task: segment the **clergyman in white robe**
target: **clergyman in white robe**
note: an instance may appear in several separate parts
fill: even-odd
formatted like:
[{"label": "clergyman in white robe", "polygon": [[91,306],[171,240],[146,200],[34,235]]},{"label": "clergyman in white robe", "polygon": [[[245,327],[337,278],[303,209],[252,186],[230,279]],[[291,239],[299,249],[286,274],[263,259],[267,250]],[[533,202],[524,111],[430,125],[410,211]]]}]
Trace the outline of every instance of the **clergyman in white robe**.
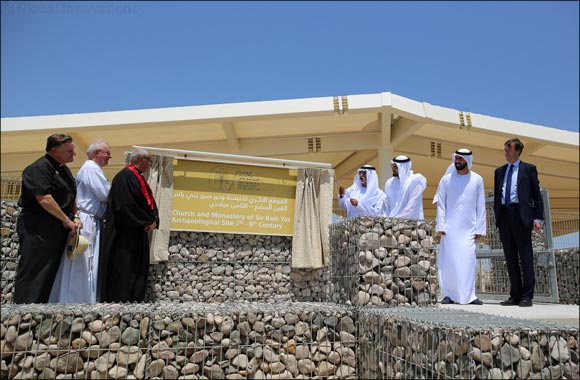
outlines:
[{"label": "clergyman in white robe", "polygon": [[411,170],[412,163],[409,157],[405,156],[397,156],[390,161],[393,168],[393,176],[385,182],[385,191],[386,195],[384,204],[385,208],[384,214],[388,217],[393,217],[409,219],[424,220],[423,203],[422,196],[427,184],[426,178],[422,175]]},{"label": "clergyman in white robe", "polygon": [[[383,215],[383,206],[385,194],[378,186],[378,176],[374,167],[366,165],[359,169],[354,178],[354,184],[345,190],[342,197],[339,190],[338,200],[339,206],[342,210],[347,211],[347,217],[366,216],[379,216]],[[361,181],[361,174],[366,175],[366,188]],[[356,201],[354,206],[351,199]]]},{"label": "clergyman in white robe", "polygon": [[54,303],[96,303],[96,289],[101,222],[106,210],[107,198],[110,188],[110,184],[104,175],[102,167],[106,165],[111,156],[107,143],[100,140],[89,146],[87,152],[89,159],[83,164],[76,177],[77,191],[77,202],[78,214],[83,226],[80,233],[90,242],[87,250],[82,254],[75,255],[72,260],[64,254],[51,291],[49,302]]},{"label": "clergyman in white robe", "polygon": [[461,156],[466,162],[468,170],[466,174],[459,174],[457,170],[450,170],[441,178],[433,203],[437,203],[436,232],[441,233],[440,249],[437,255],[438,262],[440,286],[445,297],[449,297],[454,303],[468,304],[476,300],[475,289],[475,280],[477,239],[486,234],[486,219],[484,185],[482,177],[471,170],[472,159],[471,152],[466,149],[459,149],[453,156],[453,166],[457,161],[455,156]]}]

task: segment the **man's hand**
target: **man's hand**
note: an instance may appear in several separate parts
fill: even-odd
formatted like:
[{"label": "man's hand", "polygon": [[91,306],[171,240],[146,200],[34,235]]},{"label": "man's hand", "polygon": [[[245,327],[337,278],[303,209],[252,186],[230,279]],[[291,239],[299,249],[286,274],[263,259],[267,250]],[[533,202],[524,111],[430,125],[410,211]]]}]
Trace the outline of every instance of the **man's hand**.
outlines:
[{"label": "man's hand", "polygon": [[150,232],[156,229],[157,225],[156,221],[155,221],[150,225],[145,226],[145,229],[143,229],[147,232]]},{"label": "man's hand", "polygon": [[358,203],[358,200],[354,198],[350,198],[350,202],[352,206],[353,205],[355,207],[357,207]]},{"label": "man's hand", "polygon": [[83,225],[79,217],[75,217],[74,220],[75,228],[76,226],[75,230],[80,231],[83,227]]},{"label": "man's hand", "polygon": [[71,219],[67,218],[66,219],[62,221],[64,228],[70,230],[70,232],[71,236],[74,232],[79,231],[83,228],[83,225],[79,218],[75,218],[74,222]]},{"label": "man's hand", "polygon": [[444,231],[439,231],[437,232],[438,236],[442,236],[446,235],[446,232]]},{"label": "man's hand", "polygon": [[36,195],[36,199],[41,207],[56,218],[61,221],[65,229],[69,229],[71,234],[83,228],[82,223],[77,217],[74,221],[69,218],[60,207],[54,199],[51,194],[46,194],[44,195]]},{"label": "man's hand", "polygon": [[71,220],[68,218],[67,218],[62,221],[64,228],[70,230],[70,234],[72,235],[78,228],[76,224]]},{"label": "man's hand", "polygon": [[480,239],[482,235],[476,234],[475,233],[474,238],[476,241]]},{"label": "man's hand", "polygon": [[534,221],[533,226],[533,230],[534,232],[538,232],[542,228],[542,224],[540,222]]},{"label": "man's hand", "polygon": [[345,194],[345,188],[343,186],[339,186],[339,194],[340,198],[343,198]]}]

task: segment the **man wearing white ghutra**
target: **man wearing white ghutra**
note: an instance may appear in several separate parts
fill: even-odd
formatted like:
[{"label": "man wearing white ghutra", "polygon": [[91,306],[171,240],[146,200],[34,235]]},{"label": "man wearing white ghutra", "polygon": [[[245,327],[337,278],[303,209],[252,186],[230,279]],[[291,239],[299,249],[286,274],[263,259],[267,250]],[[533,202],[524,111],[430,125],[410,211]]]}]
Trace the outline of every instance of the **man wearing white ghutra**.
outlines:
[{"label": "man wearing white ghutra", "polygon": [[378,177],[375,168],[369,165],[363,165],[357,172],[354,178],[354,184],[345,190],[343,186],[339,187],[338,203],[341,209],[347,212],[347,217],[366,216],[378,216],[382,215],[383,206],[385,194],[378,186]]},{"label": "man wearing white ghutra", "polygon": [[475,280],[477,240],[486,233],[486,221],[485,198],[483,180],[481,176],[471,170],[473,158],[472,152],[468,149],[463,148],[456,151],[452,156],[452,163],[447,170],[446,174],[441,178],[433,203],[437,203],[436,232],[441,236],[440,247],[437,257],[440,284],[444,297],[441,304],[452,304],[452,303],[481,305],[483,303],[475,296]]},{"label": "man wearing white ghutra", "polygon": [[393,176],[385,182],[385,216],[392,217],[423,220],[424,216],[422,200],[422,196],[427,184],[426,179],[423,175],[413,172],[411,159],[407,156],[403,155],[395,156],[391,161],[391,165]]}]

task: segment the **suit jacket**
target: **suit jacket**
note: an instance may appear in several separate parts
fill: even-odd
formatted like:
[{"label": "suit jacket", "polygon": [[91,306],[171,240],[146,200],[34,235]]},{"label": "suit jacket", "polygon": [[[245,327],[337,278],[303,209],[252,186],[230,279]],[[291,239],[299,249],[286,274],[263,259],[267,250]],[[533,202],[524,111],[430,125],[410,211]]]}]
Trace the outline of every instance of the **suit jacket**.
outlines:
[{"label": "suit jacket", "polygon": [[[538,219],[543,220],[544,208],[542,197],[540,191],[537,169],[535,165],[520,161],[518,172],[517,181],[519,208],[521,219],[524,226],[531,229],[533,225],[534,220]],[[508,164],[505,164],[495,170],[494,177],[494,209],[497,227],[501,226],[500,213],[502,205],[502,187]]]}]

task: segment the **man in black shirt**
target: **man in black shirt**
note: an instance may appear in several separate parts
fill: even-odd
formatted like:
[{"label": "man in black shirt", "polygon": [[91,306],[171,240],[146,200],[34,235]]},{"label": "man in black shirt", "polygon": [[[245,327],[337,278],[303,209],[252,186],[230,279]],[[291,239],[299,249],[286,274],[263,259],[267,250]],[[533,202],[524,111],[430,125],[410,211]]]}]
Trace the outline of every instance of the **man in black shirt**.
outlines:
[{"label": "man in black shirt", "polygon": [[47,137],[46,154],[24,169],[22,176],[22,191],[18,204],[22,209],[17,222],[17,232],[19,236],[19,261],[15,284],[14,303],[47,303],[52,287],[70,233],[82,228],[81,220],[76,217],[76,187],[74,178],[66,163],[73,162],[75,154],[72,136],[61,134],[55,134]]}]

